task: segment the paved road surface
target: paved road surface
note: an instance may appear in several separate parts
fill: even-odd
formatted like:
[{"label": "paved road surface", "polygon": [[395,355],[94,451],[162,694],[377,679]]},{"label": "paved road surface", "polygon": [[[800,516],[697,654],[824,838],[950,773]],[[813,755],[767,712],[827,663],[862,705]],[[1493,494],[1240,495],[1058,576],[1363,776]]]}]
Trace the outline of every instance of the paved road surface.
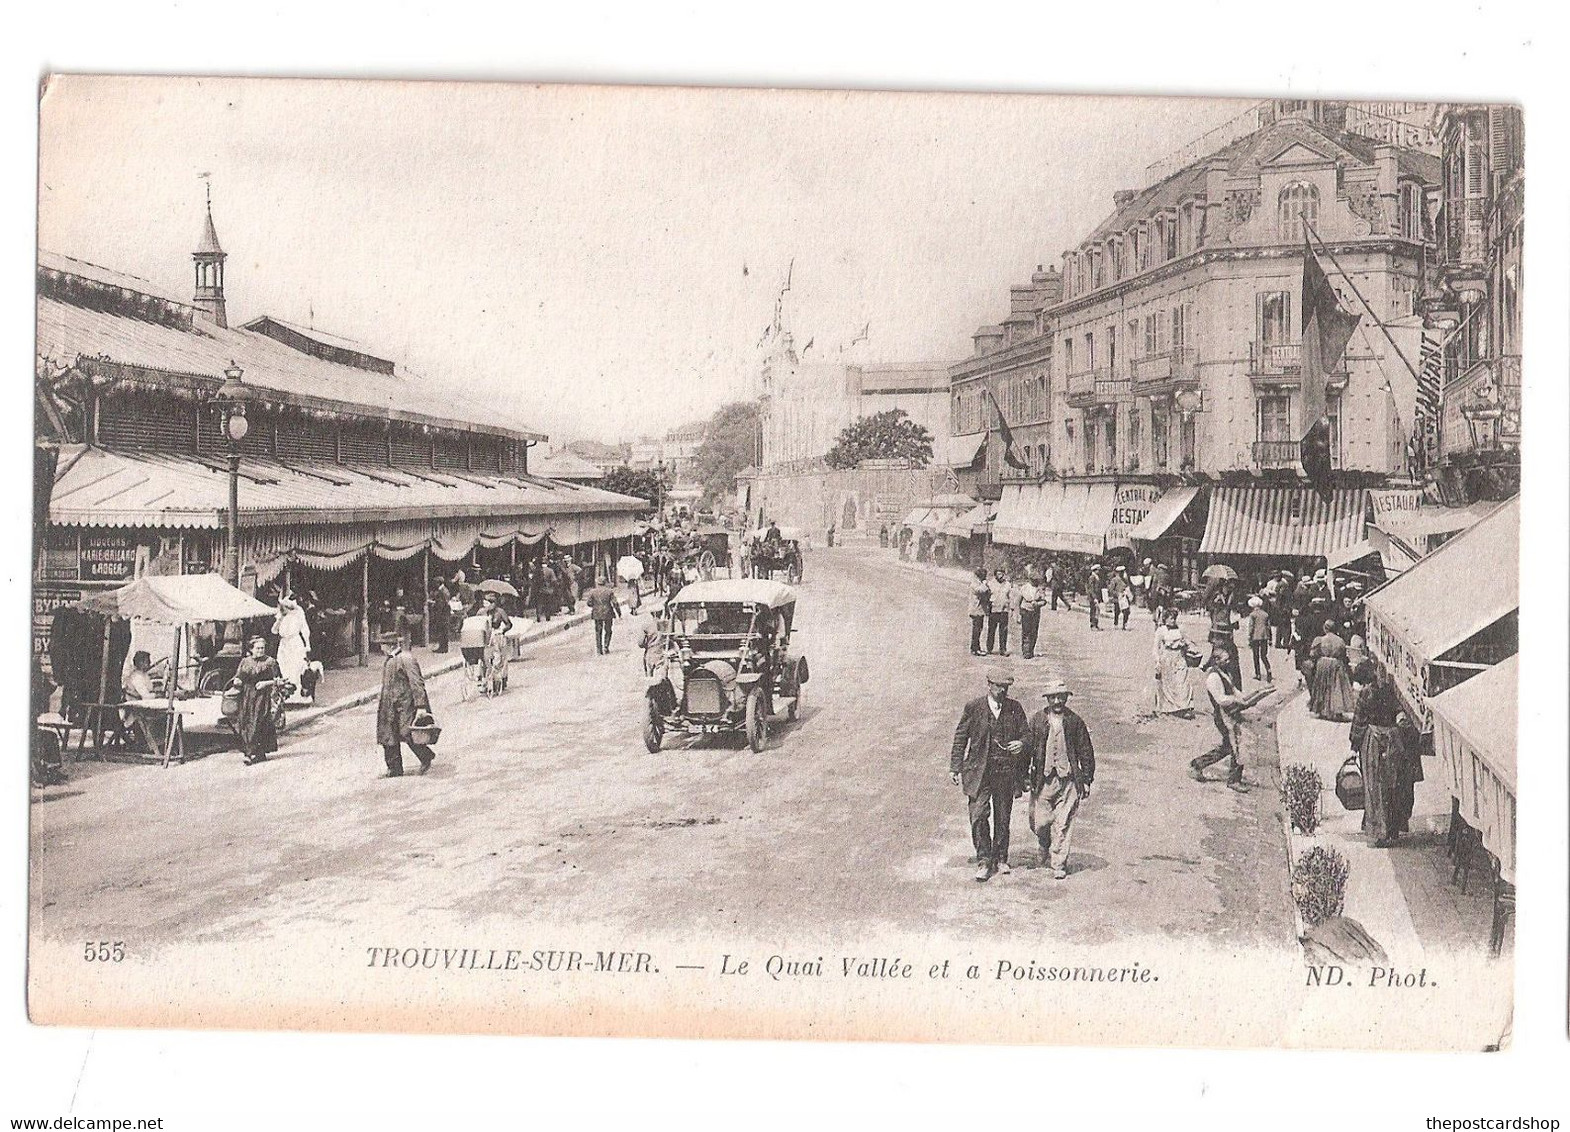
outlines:
[{"label": "paved road surface", "polygon": [[803,719],[780,727],[761,756],[725,738],[668,738],[663,753],[646,754],[639,733],[643,678],[627,621],[620,622],[613,654],[597,658],[587,626],[550,640],[512,669],[511,690],[500,700],[459,704],[456,676],[432,682],[444,734],[431,775],[381,780],[372,705],[321,722],[292,736],[273,761],[248,769],[230,752],[176,768],[79,766],[72,786],[33,806],[32,896],[37,926],[48,939],[132,935],[142,946],[400,928],[507,928],[523,919],[677,933],[699,928],[758,940],[807,930],[870,937],[882,930],[987,935],[1006,923],[1045,940],[1092,944],[1132,932],[1279,948],[1294,946],[1272,782],[1245,797],[1187,779],[1185,761],[1210,743],[1209,721],[1138,720],[1148,701],[1149,624],[1092,634],[1079,614],[1044,615],[1045,661],[1012,661],[1028,711],[1040,705],[1034,690],[1050,676],[1067,677],[1099,750],[1098,784],[1080,814],[1068,881],[1025,866],[1036,857],[1022,805],[1016,810],[1013,875],[975,884],[962,796],[947,778],[948,748],[961,703],[982,691],[986,662],[968,656],[962,586],[891,562],[886,552],[844,548],[812,553],[800,598],[797,645],[812,663]]}]

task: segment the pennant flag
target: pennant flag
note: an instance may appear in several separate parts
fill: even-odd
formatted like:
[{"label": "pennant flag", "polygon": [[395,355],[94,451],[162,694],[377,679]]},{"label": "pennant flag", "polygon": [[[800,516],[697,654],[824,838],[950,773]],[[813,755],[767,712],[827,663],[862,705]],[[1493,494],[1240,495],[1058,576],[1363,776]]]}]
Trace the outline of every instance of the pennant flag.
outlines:
[{"label": "pennant flag", "polygon": [[1344,309],[1312,249],[1305,234],[1302,291],[1302,333],[1301,356],[1303,419],[1308,425],[1300,444],[1300,464],[1306,477],[1323,500],[1330,501],[1332,464],[1330,424],[1326,410],[1326,382],[1343,356],[1347,344],[1361,317]]},{"label": "pennant flag", "polygon": [[1018,470],[1028,470],[1029,465],[1015,454],[1013,436],[1002,410],[998,404],[994,395],[990,389],[985,389],[988,398],[991,402],[998,418],[1000,432],[1005,445],[1003,456],[1005,463]]}]

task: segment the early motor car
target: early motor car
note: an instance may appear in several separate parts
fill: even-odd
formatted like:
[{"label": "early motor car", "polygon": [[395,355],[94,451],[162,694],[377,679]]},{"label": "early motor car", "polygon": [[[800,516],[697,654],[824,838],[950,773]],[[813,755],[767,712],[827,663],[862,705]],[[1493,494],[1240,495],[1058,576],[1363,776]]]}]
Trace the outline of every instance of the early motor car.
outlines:
[{"label": "early motor car", "polygon": [[788,717],[795,720],[802,706],[802,687],[808,679],[807,658],[790,653],[797,594],[788,586],[765,580],[741,579],[692,583],[684,588],[668,603],[662,663],[655,668],[646,694],[644,736],[648,751],[659,751],[667,732],[705,733],[742,732],[755,753],[765,748],[776,700],[788,700]]}]

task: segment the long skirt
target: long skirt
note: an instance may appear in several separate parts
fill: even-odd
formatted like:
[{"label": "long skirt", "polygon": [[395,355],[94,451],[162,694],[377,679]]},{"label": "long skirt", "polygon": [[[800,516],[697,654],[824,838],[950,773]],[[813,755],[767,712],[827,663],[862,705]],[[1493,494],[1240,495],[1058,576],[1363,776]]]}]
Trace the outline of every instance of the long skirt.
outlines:
[{"label": "long skirt", "polygon": [[1349,718],[1353,709],[1353,692],[1344,661],[1337,657],[1321,657],[1313,661],[1309,682],[1310,700],[1310,710],[1317,718],[1337,720]]},{"label": "long skirt", "polygon": [[1193,693],[1189,675],[1190,671],[1182,651],[1177,649],[1161,648],[1158,655],[1155,686],[1155,711],[1160,714],[1176,714],[1193,711]]},{"label": "long skirt", "polygon": [[[1369,725],[1365,731],[1360,756],[1365,794],[1362,828],[1372,841],[1388,841],[1403,831],[1411,810],[1411,802],[1401,797],[1400,768],[1401,758],[1396,730],[1392,727]],[[1411,787],[1408,783],[1406,794],[1410,795]]]}]

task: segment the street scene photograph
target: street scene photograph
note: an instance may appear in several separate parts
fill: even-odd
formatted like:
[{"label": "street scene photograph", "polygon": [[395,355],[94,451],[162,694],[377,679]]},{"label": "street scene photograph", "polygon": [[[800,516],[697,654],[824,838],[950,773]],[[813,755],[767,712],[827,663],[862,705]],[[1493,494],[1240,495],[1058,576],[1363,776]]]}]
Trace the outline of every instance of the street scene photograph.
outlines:
[{"label": "street scene photograph", "polygon": [[41,84],[33,460],[28,1009],[53,1025],[1489,1051],[1510,1044],[1515,927],[1525,123],[1519,106],[1452,102],[941,94],[375,81],[51,75]]}]

